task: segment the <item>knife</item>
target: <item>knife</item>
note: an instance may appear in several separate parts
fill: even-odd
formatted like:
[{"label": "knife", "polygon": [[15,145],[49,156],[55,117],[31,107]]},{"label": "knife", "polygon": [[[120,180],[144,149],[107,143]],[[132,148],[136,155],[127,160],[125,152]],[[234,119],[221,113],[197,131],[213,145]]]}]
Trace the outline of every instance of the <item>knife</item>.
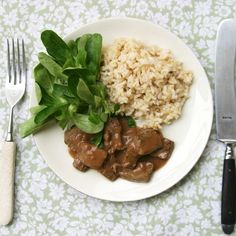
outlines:
[{"label": "knife", "polygon": [[235,77],[236,43],[236,20],[232,19],[226,19],[220,23],[217,34],[216,47],[215,77],[215,98],[216,120],[217,139],[225,144],[226,146],[223,170],[222,188],[221,211],[221,222],[224,233],[231,234],[234,230],[236,215],[236,184],[235,161],[233,153],[234,144],[236,144],[236,108]]}]

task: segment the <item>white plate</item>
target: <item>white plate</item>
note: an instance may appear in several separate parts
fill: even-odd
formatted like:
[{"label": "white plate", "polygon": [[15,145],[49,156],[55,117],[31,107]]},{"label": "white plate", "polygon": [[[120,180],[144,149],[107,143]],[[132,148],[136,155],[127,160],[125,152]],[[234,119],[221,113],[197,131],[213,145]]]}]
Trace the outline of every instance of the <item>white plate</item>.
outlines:
[{"label": "white plate", "polygon": [[93,170],[83,173],[75,169],[72,165],[72,159],[69,155],[63,139],[63,131],[56,125],[51,126],[34,135],[35,140],[37,147],[51,169],[64,181],[77,190],[88,195],[101,199],[113,201],[129,201],[142,199],[156,195],[166,190],[175,184],[187,174],[197,162],[201,155],[207,142],[211,129],[213,114],[213,104],[211,92],[207,77],[201,65],[190,49],[177,37],[167,30],[159,26],[146,21],[130,18],[115,18],[101,20],[83,27],[77,30],[65,38],[66,40],[73,39],[85,33],[102,33],[104,44],[111,43],[115,38],[122,37],[128,37],[140,40],[147,44],[155,44],[167,49],[171,49],[177,59],[183,62],[185,68],[194,72],[194,81],[190,91],[190,97],[185,104],[181,118],[163,129],[164,136],[169,138],[175,142],[175,149],[170,159],[164,167],[155,173],[149,183],[135,183],[120,179],[113,182],[109,181],[98,172]]}]

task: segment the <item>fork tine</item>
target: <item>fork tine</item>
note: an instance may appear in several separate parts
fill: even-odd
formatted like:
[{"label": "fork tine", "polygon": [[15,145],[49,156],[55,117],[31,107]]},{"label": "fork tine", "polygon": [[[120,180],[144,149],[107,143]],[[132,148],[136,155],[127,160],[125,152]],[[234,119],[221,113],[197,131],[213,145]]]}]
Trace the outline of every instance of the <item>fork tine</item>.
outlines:
[{"label": "fork tine", "polygon": [[21,66],[20,53],[20,49],[19,40],[17,37],[17,68],[18,70],[17,83],[21,83]]},{"label": "fork tine", "polygon": [[7,39],[7,60],[8,74],[8,82],[11,83],[11,71],[10,56],[10,52],[9,39]]},{"label": "fork tine", "polygon": [[27,68],[26,65],[25,50],[24,41],[22,38],[22,63],[23,67],[22,70],[23,74],[22,79],[22,81],[25,85],[26,80],[25,82],[27,74],[26,72]]},{"label": "fork tine", "polygon": [[16,84],[16,66],[15,53],[15,49],[14,40],[12,37],[12,62],[13,72],[14,80],[14,84]]}]

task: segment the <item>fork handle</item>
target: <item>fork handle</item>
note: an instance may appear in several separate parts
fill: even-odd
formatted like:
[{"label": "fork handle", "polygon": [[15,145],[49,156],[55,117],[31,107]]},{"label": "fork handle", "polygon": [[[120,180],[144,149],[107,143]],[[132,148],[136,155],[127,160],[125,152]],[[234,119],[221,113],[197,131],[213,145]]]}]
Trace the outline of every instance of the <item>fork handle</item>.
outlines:
[{"label": "fork handle", "polygon": [[1,225],[5,225],[9,224],[12,220],[13,216],[14,202],[14,181],[15,165],[16,147],[16,143],[14,142],[8,142],[6,141],[2,143],[2,156],[0,156],[0,223]]}]

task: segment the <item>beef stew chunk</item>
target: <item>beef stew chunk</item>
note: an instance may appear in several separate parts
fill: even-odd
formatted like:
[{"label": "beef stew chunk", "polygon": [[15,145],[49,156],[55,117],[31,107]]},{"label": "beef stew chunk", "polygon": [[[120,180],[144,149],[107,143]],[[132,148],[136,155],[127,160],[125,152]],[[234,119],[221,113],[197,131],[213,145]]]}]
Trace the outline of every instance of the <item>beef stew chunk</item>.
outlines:
[{"label": "beef stew chunk", "polygon": [[168,160],[169,159],[162,159],[148,155],[149,156],[145,156],[139,159],[141,160],[138,161],[143,162],[149,162],[153,164],[153,169],[154,171],[159,169],[165,165]]},{"label": "beef stew chunk", "polygon": [[123,138],[124,144],[127,146],[131,145],[132,146],[133,146],[136,151],[138,155],[146,155],[162,147],[163,143],[162,142],[163,137],[162,137],[161,133],[156,131],[156,130],[148,128],[147,129],[145,128],[141,129],[141,128],[134,127],[129,129],[124,133]]},{"label": "beef stew chunk", "polygon": [[135,167],[138,160],[141,156],[146,155],[156,150],[161,148],[163,144],[162,142],[163,138],[161,133],[156,131],[152,129],[142,129],[135,127],[126,130],[123,135],[122,138],[124,145],[126,148],[118,154],[120,161],[124,167]]},{"label": "beef stew chunk", "polygon": [[137,161],[140,157],[136,151],[135,147],[131,145],[128,145],[124,150],[116,153],[117,161],[118,162],[124,167],[127,168],[132,168],[136,166]]},{"label": "beef stew chunk", "polygon": [[96,146],[89,143],[83,142],[82,142],[78,144],[78,148],[77,150],[79,154],[78,155],[78,156],[82,163],[91,168],[96,169],[100,168],[102,165],[107,156],[107,152],[104,150],[97,147]]},{"label": "beef stew chunk", "polygon": [[107,154],[106,150],[101,149],[94,145],[90,143],[90,141],[93,136],[92,134],[88,134],[82,131],[78,128],[76,127],[72,127],[72,128],[66,131],[65,133],[64,140],[67,145],[68,145],[69,151],[72,157],[76,159],[78,161],[74,161],[74,167],[78,168],[85,169],[85,167],[80,167],[83,165],[79,164],[80,162],[85,166],[96,169],[100,168],[106,158]]},{"label": "beef stew chunk", "polygon": [[74,167],[79,170],[83,172],[87,171],[89,169],[86,165],[85,166],[79,158],[75,158],[77,159],[74,159],[73,164]]},{"label": "beef stew chunk", "polygon": [[122,128],[120,123],[118,119],[116,118],[110,118],[106,124],[104,130],[104,148],[109,154],[113,154],[116,150],[121,150],[123,147],[121,136]]},{"label": "beef stew chunk", "polygon": [[104,129],[104,133],[103,137],[104,143],[104,148],[99,148],[91,143],[92,138],[94,135],[85,133],[76,127],[73,127],[65,132],[65,142],[68,146],[69,152],[74,159],[73,166],[81,171],[85,171],[89,168],[96,169],[107,178],[112,181],[116,180],[119,177],[132,181],[139,182],[147,182],[151,177],[152,173],[156,170],[161,168],[169,159],[174,148],[174,142],[168,139],[164,138],[161,132],[153,129],[147,128],[129,127],[126,117],[121,117],[115,118],[113,117],[108,119]]},{"label": "beef stew chunk", "polygon": [[139,162],[135,168],[133,169],[123,169],[123,170],[119,172],[119,176],[122,178],[126,179],[130,181],[139,182],[148,182],[150,178],[153,171],[153,164],[149,162]]},{"label": "beef stew chunk", "polygon": [[92,134],[88,134],[82,131],[78,128],[74,126],[70,129],[65,131],[64,137],[64,141],[68,146],[70,148],[76,149],[78,144],[78,143],[83,142],[90,142],[90,141],[93,136]]},{"label": "beef stew chunk", "polygon": [[163,147],[160,149],[158,149],[150,154],[150,156],[162,159],[169,159],[173,151],[174,147],[174,142],[166,138],[163,138]]},{"label": "beef stew chunk", "polygon": [[111,155],[109,156],[108,156],[106,160],[102,166],[99,170],[100,173],[104,175],[104,176],[112,181],[116,180],[119,176],[119,174],[117,170],[117,167],[121,166],[119,165],[121,164],[117,163],[117,157],[116,159],[115,155]]}]

